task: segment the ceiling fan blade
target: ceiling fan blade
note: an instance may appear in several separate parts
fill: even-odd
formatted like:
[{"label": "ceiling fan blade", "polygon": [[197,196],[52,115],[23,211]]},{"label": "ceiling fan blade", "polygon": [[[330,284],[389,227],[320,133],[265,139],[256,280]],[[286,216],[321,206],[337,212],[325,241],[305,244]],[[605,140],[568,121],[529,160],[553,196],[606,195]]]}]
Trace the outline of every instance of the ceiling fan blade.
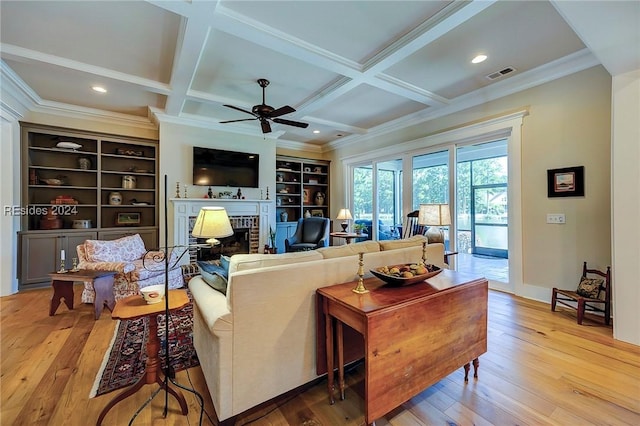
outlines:
[{"label": "ceiling fan blade", "polygon": [[280,124],[288,125],[302,128],[306,128],[310,125],[307,123],[294,121],[283,119],[278,118],[274,118],[273,121]]},{"label": "ceiling fan blade", "polygon": [[232,120],[222,121],[218,122],[223,124],[226,123],[240,122],[245,121],[253,121],[259,119],[257,118],[251,118],[249,119],[242,119]]},{"label": "ceiling fan blade", "polygon": [[272,118],[277,117],[297,111],[295,109],[290,106],[287,105],[280,108],[276,109],[269,114],[269,117]]},{"label": "ceiling fan blade", "polygon": [[246,113],[258,117],[252,112],[247,110],[231,105],[224,104],[223,106],[230,108]]},{"label": "ceiling fan blade", "polygon": [[261,122],[262,132],[265,133],[269,133],[272,131],[269,123],[266,119],[262,119],[260,120]]}]

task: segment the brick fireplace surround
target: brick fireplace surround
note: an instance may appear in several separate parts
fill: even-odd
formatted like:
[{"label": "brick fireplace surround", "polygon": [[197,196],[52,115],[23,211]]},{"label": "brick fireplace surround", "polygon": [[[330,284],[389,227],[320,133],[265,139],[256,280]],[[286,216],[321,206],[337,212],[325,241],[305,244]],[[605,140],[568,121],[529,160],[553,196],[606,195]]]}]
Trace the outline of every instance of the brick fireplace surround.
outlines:
[{"label": "brick fireplace surround", "polygon": [[[271,218],[275,218],[275,202],[271,200],[245,200],[223,199],[196,199],[172,198],[170,200],[174,206],[173,213],[174,237],[173,244],[177,246],[186,246],[195,242],[190,233],[191,227],[201,208],[205,206],[220,206],[225,208],[230,219],[231,224],[234,229],[245,228],[249,230],[250,253],[259,253],[259,248],[268,243],[269,231],[269,226],[276,227],[271,222]],[[187,264],[193,261],[192,256],[181,258],[181,264]]]}]

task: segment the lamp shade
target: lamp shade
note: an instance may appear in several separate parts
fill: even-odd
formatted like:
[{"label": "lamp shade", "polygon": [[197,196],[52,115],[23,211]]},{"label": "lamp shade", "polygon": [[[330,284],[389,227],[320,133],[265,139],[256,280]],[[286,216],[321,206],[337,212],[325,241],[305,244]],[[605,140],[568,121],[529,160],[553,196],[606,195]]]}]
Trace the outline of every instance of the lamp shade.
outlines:
[{"label": "lamp shade", "polygon": [[337,219],[342,220],[351,220],[352,218],[352,216],[349,209],[344,208],[340,210],[338,214]]},{"label": "lamp shade", "polygon": [[192,231],[192,236],[199,238],[208,238],[212,239],[225,237],[233,235],[233,229],[231,225],[226,211],[223,207],[211,206],[206,206],[201,208]]},{"label": "lamp shade", "polygon": [[451,224],[451,218],[448,204],[420,204],[419,211],[418,222],[420,225],[435,226],[446,226]]}]

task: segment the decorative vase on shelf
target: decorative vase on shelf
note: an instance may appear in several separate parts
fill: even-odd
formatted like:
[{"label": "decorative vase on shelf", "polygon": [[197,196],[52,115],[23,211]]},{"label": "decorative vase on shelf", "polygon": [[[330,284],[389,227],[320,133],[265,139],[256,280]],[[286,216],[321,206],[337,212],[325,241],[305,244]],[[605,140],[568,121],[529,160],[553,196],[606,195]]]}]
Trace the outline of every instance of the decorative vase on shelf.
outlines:
[{"label": "decorative vase on shelf", "polygon": [[306,210],[304,214],[305,219],[306,218],[310,218],[311,216],[311,212],[310,214],[309,210]]},{"label": "decorative vase on shelf", "polygon": [[325,199],[325,194],[322,192],[319,191],[315,193],[314,201],[316,205],[320,206],[324,205]]},{"label": "decorative vase on shelf", "polygon": [[280,214],[280,221],[283,222],[287,222],[288,220],[288,213],[286,211],[282,211]]},{"label": "decorative vase on shelf", "polygon": [[122,203],[122,196],[120,192],[110,192],[109,195],[109,205],[121,205]]}]

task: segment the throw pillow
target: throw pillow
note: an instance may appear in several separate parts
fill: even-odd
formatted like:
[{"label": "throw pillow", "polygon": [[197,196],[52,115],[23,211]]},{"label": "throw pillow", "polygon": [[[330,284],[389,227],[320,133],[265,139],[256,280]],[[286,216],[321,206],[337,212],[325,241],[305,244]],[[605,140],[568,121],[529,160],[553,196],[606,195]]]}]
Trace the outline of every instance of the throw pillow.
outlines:
[{"label": "throw pillow", "polygon": [[220,275],[216,273],[210,273],[206,271],[201,269],[201,275],[203,279],[209,286],[225,295],[226,295],[227,285],[227,279]]},{"label": "throw pillow", "polygon": [[199,267],[201,272],[204,271],[210,274],[217,274],[221,276],[226,279],[228,279],[228,271],[223,267],[216,264],[203,261],[196,261]]},{"label": "throw pillow", "polygon": [[221,254],[220,261],[220,266],[225,269],[227,277],[228,277],[228,275],[230,267],[230,259],[228,256],[222,255]]},{"label": "throw pillow", "polygon": [[605,280],[601,279],[594,279],[582,277],[576,292],[581,296],[595,299],[599,297],[600,289]]},{"label": "throw pillow", "polygon": [[143,257],[146,252],[144,242],[139,234],[135,234],[130,236],[126,236],[118,239],[109,241],[101,240],[86,240],[84,244],[86,256],[89,262],[124,262],[137,260]]}]

